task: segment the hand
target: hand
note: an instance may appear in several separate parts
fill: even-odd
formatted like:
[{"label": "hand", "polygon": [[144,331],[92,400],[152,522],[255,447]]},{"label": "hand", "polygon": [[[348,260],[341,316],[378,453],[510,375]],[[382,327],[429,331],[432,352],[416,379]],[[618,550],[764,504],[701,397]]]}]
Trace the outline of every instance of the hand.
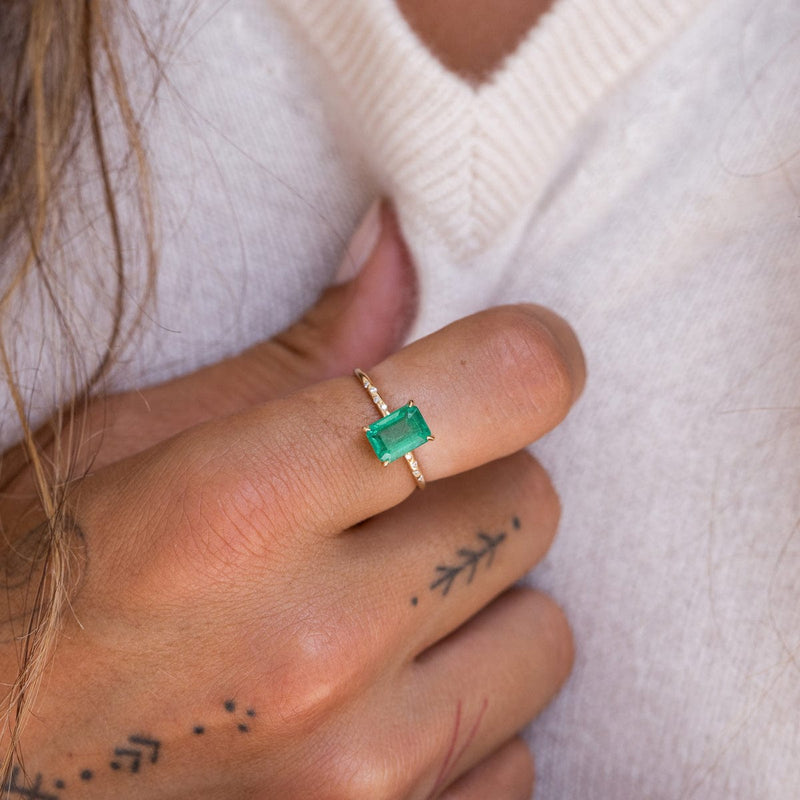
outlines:
[{"label": "hand", "polygon": [[[555,530],[559,506],[545,473],[521,448],[559,422],[583,384],[583,367],[578,346],[565,324],[543,309],[510,306],[467,318],[391,356],[369,371],[386,398],[399,404],[413,395],[438,438],[419,452],[431,488],[416,494],[405,464],[381,468],[359,430],[376,416],[371,402],[352,376],[314,384],[287,396],[285,380],[307,383],[311,376],[278,360],[273,400],[250,407],[247,396],[234,416],[207,421],[122,462],[112,459],[83,482],[75,497],[76,543],[86,559],[83,582],[23,743],[30,782],[17,775],[18,796],[98,797],[147,798],[524,797],[529,790],[530,761],[514,735],[554,693],[569,671],[572,647],[564,617],[552,601],[532,591],[506,589],[543,555]],[[356,340],[344,357],[368,366]],[[369,280],[370,263],[357,281]]]}]

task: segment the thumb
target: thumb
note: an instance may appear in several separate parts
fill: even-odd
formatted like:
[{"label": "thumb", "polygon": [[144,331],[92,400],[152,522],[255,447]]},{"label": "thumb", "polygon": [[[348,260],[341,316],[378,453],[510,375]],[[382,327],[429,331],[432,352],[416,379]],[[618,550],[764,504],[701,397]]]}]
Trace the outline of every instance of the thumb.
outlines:
[{"label": "thumb", "polygon": [[293,325],[270,340],[254,347],[239,356],[239,365],[249,375],[253,369],[270,399],[314,382],[351,372],[355,366],[375,364],[389,355],[401,345],[414,317],[417,301],[416,276],[396,218],[388,203],[376,201],[367,214],[352,240],[332,287]]},{"label": "thumb", "polygon": [[400,347],[416,312],[416,276],[395,216],[387,202],[375,202],[353,239],[334,283],[296,323],[272,339],[255,346],[241,354],[169,382],[146,389],[112,396],[96,402],[82,431],[99,444],[83,456],[95,469],[139,452],[195,424],[233,413],[291,392],[312,383],[349,372],[358,365],[366,369]]}]

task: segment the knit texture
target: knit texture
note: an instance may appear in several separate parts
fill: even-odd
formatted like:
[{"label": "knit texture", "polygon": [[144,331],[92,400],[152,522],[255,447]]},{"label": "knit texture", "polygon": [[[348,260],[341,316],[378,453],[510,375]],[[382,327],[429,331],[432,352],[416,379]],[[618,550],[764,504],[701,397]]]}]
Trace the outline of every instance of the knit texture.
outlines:
[{"label": "knit texture", "polygon": [[[420,281],[417,336],[484,307],[529,301],[552,308],[574,326],[586,354],[589,376],[585,392],[565,421],[531,448],[553,479],[564,509],[551,552],[527,579],[564,607],[576,639],[577,661],[568,683],[528,731],[537,763],[537,800],[792,800],[800,796],[800,683],[797,672],[800,487],[800,224],[800,4],[795,0],[709,0],[704,4],[559,0],[490,82],[478,89],[448,73],[422,47],[388,0],[279,0],[221,0],[198,8],[173,51],[158,53],[167,75],[147,126],[162,236],[157,302],[109,375],[109,391],[143,387],[217,361],[280,331],[328,286],[357,219],[381,191],[392,194]],[[48,336],[55,323],[25,297],[12,334],[32,414],[41,422],[58,407],[57,350]],[[73,273],[85,275],[86,291],[75,295],[79,341],[101,345],[103,255],[111,248],[83,211],[70,229]],[[185,3],[133,0],[147,24],[158,25]],[[2,446],[20,439],[10,402],[0,386]],[[476,110],[488,95],[502,108],[493,116]],[[491,200],[474,189],[477,173],[492,190]],[[103,210],[98,179],[92,213]],[[463,701],[480,702],[479,685]],[[385,721],[401,732],[406,720]]]},{"label": "knit texture", "polygon": [[278,0],[319,52],[345,99],[349,120],[386,192],[395,199],[406,225],[418,236],[428,231],[440,238],[456,256],[470,256],[482,251],[506,232],[515,221],[528,214],[544,189],[544,178],[554,158],[588,110],[682,23],[704,0],[559,0],[540,20],[486,82],[476,86],[445,68],[418,38],[392,0]]}]

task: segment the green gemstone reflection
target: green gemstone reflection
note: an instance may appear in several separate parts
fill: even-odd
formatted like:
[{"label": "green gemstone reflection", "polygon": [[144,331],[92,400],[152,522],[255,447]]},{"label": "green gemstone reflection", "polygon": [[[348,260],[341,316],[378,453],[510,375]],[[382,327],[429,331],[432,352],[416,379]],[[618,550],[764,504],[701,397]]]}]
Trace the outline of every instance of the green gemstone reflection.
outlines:
[{"label": "green gemstone reflection", "polygon": [[430,430],[417,406],[404,406],[370,425],[366,433],[368,439],[378,458],[385,463],[389,463],[402,457],[412,450],[427,442],[430,435]]}]

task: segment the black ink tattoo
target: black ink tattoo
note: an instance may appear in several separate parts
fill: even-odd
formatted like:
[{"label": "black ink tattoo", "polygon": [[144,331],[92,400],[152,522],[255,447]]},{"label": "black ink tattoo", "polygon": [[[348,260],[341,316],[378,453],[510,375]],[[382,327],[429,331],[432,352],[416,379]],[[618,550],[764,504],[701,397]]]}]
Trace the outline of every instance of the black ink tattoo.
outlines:
[{"label": "black ink tattoo", "polygon": [[[234,700],[228,700],[223,703],[224,710],[231,714],[235,713],[237,707]],[[236,727],[240,733],[250,733],[250,726],[245,722],[239,722]],[[247,717],[253,719],[256,715],[256,711],[252,708],[247,708],[244,713]]]},{"label": "black ink tattoo", "polygon": [[[141,736],[130,736],[127,743],[140,746],[136,748],[119,747],[114,750],[114,755],[120,759],[127,759],[128,772],[135,773],[139,772],[142,762],[143,756],[148,755],[149,762],[153,764],[157,763],[159,755],[160,742],[156,740]],[[112,761],[109,766],[113,770],[117,771],[123,768],[123,764],[121,761]]]},{"label": "black ink tattoo", "polygon": [[479,563],[485,558],[486,568],[490,567],[493,561],[496,549],[506,540],[506,533],[501,532],[493,536],[479,531],[477,538],[483,543],[480,549],[463,548],[457,551],[460,561],[453,565],[440,565],[436,566],[437,578],[429,586],[430,590],[434,591],[441,588],[443,596],[447,595],[457,578],[463,573],[468,572],[466,583],[471,583],[475,575]]},{"label": "black ink tattoo", "polygon": [[515,516],[512,520],[512,524],[515,530],[519,530],[521,526],[521,523],[518,517]]},{"label": "black ink tattoo", "polygon": [[42,777],[41,773],[37,773],[32,784],[28,785],[20,784],[19,781],[22,774],[22,769],[18,766],[14,766],[5,792],[10,796],[24,798],[27,800],[59,800],[59,796],[45,793],[42,789]]},{"label": "black ink tattoo", "polygon": [[[162,744],[160,740],[150,735],[136,734],[128,737],[126,744],[113,748],[113,760],[107,761],[107,768],[114,773],[139,774],[147,764],[157,764],[162,752]],[[26,800],[66,800],[66,795],[59,794],[67,789],[67,782],[61,778],[46,778],[38,772],[31,781],[19,765],[14,765],[5,785],[0,782],[0,792],[3,798],[19,798]],[[251,730],[251,725],[257,716],[257,710],[252,707],[243,707],[240,713],[248,721],[230,719],[240,733],[248,734]],[[78,772],[78,778],[85,784],[106,773],[87,766]],[[223,707],[228,714],[235,714],[238,705],[232,698],[223,702]],[[196,724],[190,729],[196,737],[207,733],[206,725]],[[54,787],[58,794],[47,791],[43,787],[45,783]]]},{"label": "black ink tattoo", "polygon": [[417,596],[413,596],[411,599],[411,603],[413,606],[417,606],[419,601]]}]

